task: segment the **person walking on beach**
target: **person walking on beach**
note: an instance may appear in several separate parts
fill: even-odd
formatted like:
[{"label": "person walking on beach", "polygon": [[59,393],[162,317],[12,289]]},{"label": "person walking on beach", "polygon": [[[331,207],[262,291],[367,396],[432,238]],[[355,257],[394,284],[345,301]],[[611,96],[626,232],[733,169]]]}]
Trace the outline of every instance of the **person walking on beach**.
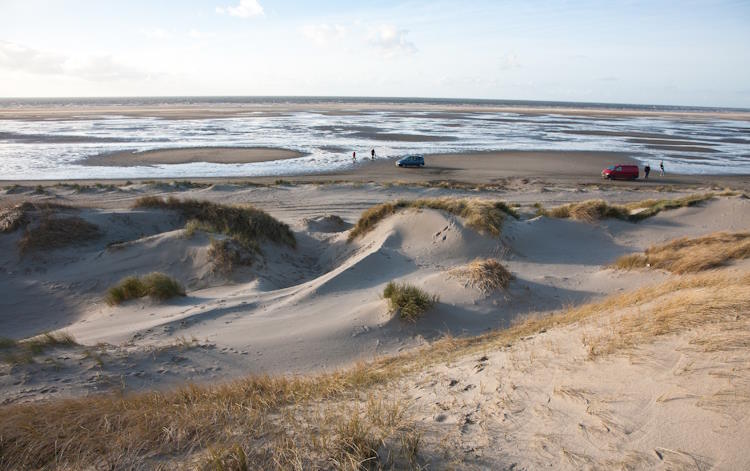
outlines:
[{"label": "person walking on beach", "polygon": [[374,147],[371,151],[371,160],[374,160],[375,158],[375,151]]},{"label": "person walking on beach", "polygon": [[356,151],[354,151],[352,155],[353,161],[353,163],[356,163]]},{"label": "person walking on beach", "polygon": [[644,168],[645,179],[647,180],[651,169],[649,164],[646,164]]},{"label": "person walking on beach", "polygon": [[660,164],[660,176],[664,176],[665,173],[663,161],[661,161]]}]

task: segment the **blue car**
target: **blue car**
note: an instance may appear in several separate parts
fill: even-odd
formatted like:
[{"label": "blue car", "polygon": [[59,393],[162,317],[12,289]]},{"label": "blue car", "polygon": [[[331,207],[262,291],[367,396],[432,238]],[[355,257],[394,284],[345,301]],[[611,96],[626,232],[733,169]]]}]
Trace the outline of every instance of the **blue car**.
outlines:
[{"label": "blue car", "polygon": [[424,157],[421,155],[409,155],[400,159],[396,162],[396,166],[401,167],[411,167],[409,166],[418,167],[423,167],[425,163],[424,162]]}]

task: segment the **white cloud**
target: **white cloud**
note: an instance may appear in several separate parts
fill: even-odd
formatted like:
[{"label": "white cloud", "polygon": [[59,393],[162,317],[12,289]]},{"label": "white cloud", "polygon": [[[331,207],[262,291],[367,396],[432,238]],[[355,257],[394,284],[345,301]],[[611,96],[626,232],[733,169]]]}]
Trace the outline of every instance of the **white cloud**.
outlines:
[{"label": "white cloud", "polygon": [[171,38],[172,34],[165,30],[161,28],[153,28],[151,29],[141,29],[140,34],[149,38],[162,40]]},{"label": "white cloud", "polygon": [[64,65],[67,57],[58,54],[36,50],[17,44],[5,41],[0,41],[0,68],[23,71],[38,74],[60,74],[64,72]]},{"label": "white cloud", "polygon": [[319,24],[315,25],[307,25],[302,28],[302,32],[304,36],[318,44],[323,45],[345,38],[348,33],[348,28],[344,26],[336,24],[332,25],[326,24]]},{"label": "white cloud", "polygon": [[205,39],[212,38],[216,36],[216,33],[209,32],[205,32],[194,29],[192,29],[188,31],[188,36],[194,39]]},{"label": "white cloud", "polygon": [[6,41],[0,41],[0,69],[39,75],[53,75],[74,77],[92,81],[125,80],[148,78],[145,74],[138,69],[118,62],[115,58],[109,55],[105,55],[82,57],[70,57],[60,54],[37,50]]},{"label": "white cloud", "polygon": [[370,29],[369,37],[370,44],[382,50],[386,57],[391,57],[397,54],[402,53],[411,54],[417,51],[416,46],[406,38],[408,31],[403,29],[398,29],[394,26],[390,25],[382,25]]},{"label": "white cloud", "polygon": [[518,57],[515,53],[509,53],[500,57],[499,64],[500,70],[507,70],[516,69],[521,67],[520,61]]},{"label": "white cloud", "polygon": [[232,16],[243,18],[248,18],[256,16],[260,16],[264,14],[264,10],[257,0],[240,0],[236,6],[218,7],[216,8],[216,12],[220,14],[228,14]]}]

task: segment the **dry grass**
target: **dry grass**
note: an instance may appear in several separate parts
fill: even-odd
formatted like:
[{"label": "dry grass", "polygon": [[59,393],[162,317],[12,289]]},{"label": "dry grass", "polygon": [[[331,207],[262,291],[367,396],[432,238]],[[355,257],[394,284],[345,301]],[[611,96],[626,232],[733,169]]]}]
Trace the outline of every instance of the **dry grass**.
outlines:
[{"label": "dry grass", "polygon": [[116,285],[109,288],[106,298],[106,302],[110,305],[118,305],[123,302],[148,296],[159,301],[163,301],[178,296],[185,296],[184,288],[175,280],[168,276],[162,273],[155,272],[141,277],[128,277],[122,280]]},{"label": "dry grass", "polygon": [[429,294],[423,290],[413,285],[390,282],[386,285],[382,296],[389,301],[389,305],[391,312],[398,314],[401,319],[414,322],[439,301],[438,296]]},{"label": "dry grass", "polygon": [[293,233],[287,224],[280,222],[263,211],[250,206],[228,206],[209,202],[188,199],[182,200],[172,197],[165,199],[153,196],[146,196],[138,199],[134,204],[134,208],[145,208],[164,209],[178,211],[188,221],[193,220],[197,221],[213,232],[223,233],[234,238],[247,247],[257,249],[259,243],[265,240],[284,244],[292,247],[296,247],[296,240]]},{"label": "dry grass", "polygon": [[373,230],[380,221],[397,212],[408,208],[441,210],[464,218],[468,227],[496,236],[500,236],[503,220],[508,215],[518,218],[518,213],[504,202],[473,199],[440,198],[442,199],[435,199],[401,200],[379,204],[365,211],[350,232],[349,237],[350,241]]},{"label": "dry grass", "polygon": [[496,259],[476,259],[467,265],[453,269],[449,273],[450,275],[466,281],[469,286],[477,288],[484,293],[489,293],[494,291],[499,288],[507,288],[512,276],[510,272]]},{"label": "dry grass", "polygon": [[538,208],[537,214],[557,218],[567,218],[585,221],[592,221],[613,218],[635,222],[651,217],[662,211],[697,205],[714,197],[712,193],[691,195],[677,199],[647,200],[620,205],[610,204],[603,200],[588,200],[564,205],[548,209]]},{"label": "dry grass", "polygon": [[22,253],[33,251],[57,249],[88,242],[98,238],[102,235],[97,225],[88,222],[77,216],[63,217],[51,217],[47,216],[42,218],[39,225],[26,231],[18,243],[19,248]]},{"label": "dry grass", "polygon": [[695,279],[709,281],[708,283],[689,286],[674,292],[664,292],[654,301],[638,309],[627,309],[615,319],[610,328],[604,330],[603,334],[586,339],[585,343],[592,358],[641,345],[650,341],[656,337],[696,328],[719,324],[730,330],[737,330],[733,326],[739,322],[747,322],[747,316],[750,311],[750,275],[730,277],[714,273]]},{"label": "dry grass", "polygon": [[390,467],[406,468],[419,450],[419,436],[402,398],[373,400],[397,389],[393,383],[406,375],[474,354],[504,348],[552,328],[596,320],[616,319],[611,335],[587,341],[594,355],[601,355],[646,342],[663,335],[705,325],[746,320],[750,307],[750,274],[709,272],[672,279],[658,286],[647,287],[551,315],[529,318],[505,329],[470,338],[445,338],[424,348],[333,373],[299,377],[253,377],[227,384],[199,387],[190,385],[176,391],[143,393],[125,396],[107,395],[43,403],[11,405],[0,407],[0,469],[38,468],[160,468],[242,469],[243,464],[251,469],[294,469]]},{"label": "dry grass", "polygon": [[211,238],[208,255],[211,260],[213,272],[225,274],[229,274],[238,266],[251,266],[253,261],[252,255],[240,244],[230,238],[220,240]]},{"label": "dry grass", "polygon": [[692,273],[720,267],[733,260],[750,258],[750,232],[732,233],[720,232],[697,238],[680,238],[665,244],[650,247],[642,254],[632,254],[621,257],[614,263],[614,267],[627,270],[646,267],[662,269],[675,273]]}]

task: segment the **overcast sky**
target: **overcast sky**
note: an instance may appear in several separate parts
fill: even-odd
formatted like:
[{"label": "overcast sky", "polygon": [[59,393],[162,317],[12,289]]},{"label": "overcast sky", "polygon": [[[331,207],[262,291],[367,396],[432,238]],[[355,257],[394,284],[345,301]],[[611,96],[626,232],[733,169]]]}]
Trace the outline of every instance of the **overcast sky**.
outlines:
[{"label": "overcast sky", "polygon": [[444,1],[394,1],[174,0],[0,0],[0,96],[322,95],[486,98],[750,107],[750,1],[744,1]]}]

